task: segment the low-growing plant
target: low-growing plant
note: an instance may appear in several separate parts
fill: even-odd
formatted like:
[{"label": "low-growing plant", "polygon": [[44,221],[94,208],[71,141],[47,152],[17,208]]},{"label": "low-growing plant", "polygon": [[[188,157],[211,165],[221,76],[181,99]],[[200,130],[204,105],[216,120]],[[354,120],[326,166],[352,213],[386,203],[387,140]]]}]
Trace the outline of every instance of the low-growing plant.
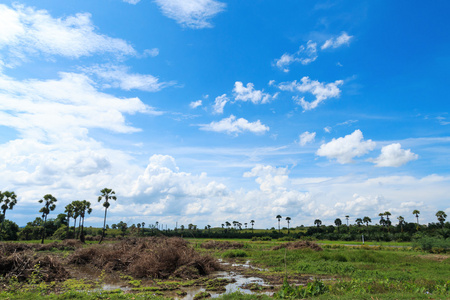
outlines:
[{"label": "low-growing plant", "polygon": [[246,252],[242,250],[230,250],[225,252],[221,255],[225,258],[231,258],[242,257],[246,257],[248,256],[247,252]]}]

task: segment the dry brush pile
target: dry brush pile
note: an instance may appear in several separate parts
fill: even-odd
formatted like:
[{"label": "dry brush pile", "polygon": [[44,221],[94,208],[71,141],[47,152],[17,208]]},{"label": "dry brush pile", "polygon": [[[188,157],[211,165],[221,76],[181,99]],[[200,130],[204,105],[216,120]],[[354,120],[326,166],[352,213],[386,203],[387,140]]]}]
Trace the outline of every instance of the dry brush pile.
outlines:
[{"label": "dry brush pile", "polygon": [[178,238],[152,237],[153,238],[142,239],[126,240],[116,244],[112,244],[93,246],[76,250],[69,258],[69,263],[76,265],[91,265],[108,272],[119,271],[130,275],[136,278],[166,278],[170,277],[193,278],[208,274],[212,271],[219,269],[219,264],[215,259],[208,255],[201,255],[192,248],[185,240]]},{"label": "dry brush pile", "polygon": [[201,247],[205,249],[217,249],[221,250],[232,249],[240,249],[244,247],[244,244],[239,242],[221,241],[210,240],[202,244]]},{"label": "dry brush pile", "polygon": [[316,243],[309,241],[298,241],[296,242],[292,242],[286,243],[273,247],[272,250],[276,250],[284,248],[286,248],[290,250],[299,249],[311,249],[315,251],[323,251],[322,247],[321,247]]}]

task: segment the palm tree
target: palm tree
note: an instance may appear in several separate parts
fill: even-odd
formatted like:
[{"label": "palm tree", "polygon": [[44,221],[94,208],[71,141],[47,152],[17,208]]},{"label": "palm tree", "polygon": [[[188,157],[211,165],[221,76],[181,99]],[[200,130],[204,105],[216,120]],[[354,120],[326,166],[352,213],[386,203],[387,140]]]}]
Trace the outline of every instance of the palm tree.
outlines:
[{"label": "palm tree", "polygon": [[290,232],[290,227],[289,226],[291,218],[290,217],[286,217],[286,219],[288,226],[288,235]]},{"label": "palm tree", "polygon": [[342,222],[340,218],[337,218],[334,222],[338,229],[338,234],[339,232],[339,228],[342,224]]},{"label": "palm tree", "polygon": [[349,226],[349,222],[348,224],[349,220],[349,215],[346,215],[345,217],[347,222],[347,226]]},{"label": "palm tree", "polygon": [[103,198],[104,200],[103,207],[104,205],[105,209],[104,222],[101,239],[100,238],[99,244],[102,242],[105,234],[106,224],[107,209],[108,209],[110,205],[109,201],[110,199],[115,200],[117,200],[115,193],[112,189],[105,188],[100,191],[102,193],[101,194],[98,198],[98,202],[101,202]]},{"label": "palm tree", "polygon": [[281,215],[277,215],[276,218],[277,220],[278,218],[278,227],[280,233],[280,221],[282,217]]},{"label": "palm tree", "polygon": [[84,225],[85,213],[91,214],[92,211],[91,204],[89,201],[84,200],[79,203],[81,203],[80,208],[80,215],[81,219],[80,222],[81,224],[82,222],[81,227],[80,241],[84,243],[85,242],[84,231]]},{"label": "palm tree", "polygon": [[438,220],[441,224],[442,227],[444,227],[444,223],[446,219],[447,215],[444,211],[441,210],[436,213],[436,216]]},{"label": "palm tree", "polygon": [[[0,190],[0,202],[1,206],[2,214],[0,217],[1,225],[1,229],[0,233],[3,229],[3,226],[7,209],[12,210],[13,208],[17,203],[17,197],[15,193],[13,192],[6,191],[2,193]],[[3,239],[3,234],[2,237]]]},{"label": "palm tree", "polygon": [[387,210],[384,214],[386,217],[386,223],[389,227],[391,224],[391,220],[390,222],[389,216],[391,216],[391,213],[388,211]]},{"label": "palm tree", "polygon": [[362,225],[363,221],[361,218],[357,218],[355,221],[358,226],[360,227]]},{"label": "palm tree", "polygon": [[74,217],[74,207],[72,203],[71,203],[67,205],[66,204],[65,211],[67,218],[68,222],[67,231],[67,238],[70,238],[69,234],[70,232],[70,218]]},{"label": "palm tree", "polygon": [[252,235],[253,233],[253,227],[255,222],[256,221],[252,220],[250,222],[252,226]]},{"label": "palm tree", "polygon": [[57,200],[55,197],[50,194],[46,194],[43,198],[39,200],[39,204],[45,202],[43,207],[38,212],[42,213],[42,217],[44,220],[43,228],[42,233],[42,239],[41,244],[45,243],[44,242],[45,236],[45,226],[48,214],[56,208],[56,204]]},{"label": "palm tree", "polygon": [[316,219],[314,222],[314,224],[318,227],[320,227],[322,223],[323,222],[319,219]]},{"label": "palm tree", "polygon": [[366,215],[363,219],[363,222],[366,223],[367,228],[368,226],[368,224],[371,223],[371,218],[370,218],[367,216]]},{"label": "palm tree", "polygon": [[419,210],[415,210],[412,212],[413,216],[414,214],[417,220],[417,230],[419,227],[419,216],[420,212]]},{"label": "palm tree", "polygon": [[379,224],[384,226],[386,224],[384,218],[384,213],[379,213],[378,216],[380,216],[380,221]]},{"label": "palm tree", "polygon": [[404,217],[401,216],[397,217],[397,218],[399,222],[400,227],[401,225],[401,232],[403,232]]}]

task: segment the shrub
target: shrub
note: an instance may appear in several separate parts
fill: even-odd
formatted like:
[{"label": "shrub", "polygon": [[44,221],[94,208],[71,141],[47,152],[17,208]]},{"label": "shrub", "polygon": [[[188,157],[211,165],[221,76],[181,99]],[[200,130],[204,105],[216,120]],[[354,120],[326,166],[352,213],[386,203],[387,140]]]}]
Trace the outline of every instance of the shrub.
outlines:
[{"label": "shrub", "polygon": [[225,252],[221,255],[225,258],[245,257],[249,256],[248,255],[245,251],[241,250],[230,250]]}]

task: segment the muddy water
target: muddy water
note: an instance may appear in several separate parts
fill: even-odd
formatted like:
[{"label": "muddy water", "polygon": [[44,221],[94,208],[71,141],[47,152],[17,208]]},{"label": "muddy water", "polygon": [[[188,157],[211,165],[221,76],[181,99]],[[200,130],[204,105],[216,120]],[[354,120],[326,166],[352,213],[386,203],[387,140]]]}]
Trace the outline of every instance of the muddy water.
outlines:
[{"label": "muddy water", "polygon": [[[238,291],[245,294],[251,294],[255,292],[241,287],[250,284],[257,284],[263,286],[265,285],[264,280],[260,278],[256,277],[247,277],[243,275],[233,272],[226,272],[222,271],[212,274],[216,278],[220,278],[232,280],[235,282],[230,283],[225,286],[226,292],[220,292],[208,291],[212,298],[216,298],[223,294],[232,293]],[[174,299],[192,300],[196,294],[206,291],[204,287],[190,287],[182,289],[188,294],[183,297],[176,298]]]}]

